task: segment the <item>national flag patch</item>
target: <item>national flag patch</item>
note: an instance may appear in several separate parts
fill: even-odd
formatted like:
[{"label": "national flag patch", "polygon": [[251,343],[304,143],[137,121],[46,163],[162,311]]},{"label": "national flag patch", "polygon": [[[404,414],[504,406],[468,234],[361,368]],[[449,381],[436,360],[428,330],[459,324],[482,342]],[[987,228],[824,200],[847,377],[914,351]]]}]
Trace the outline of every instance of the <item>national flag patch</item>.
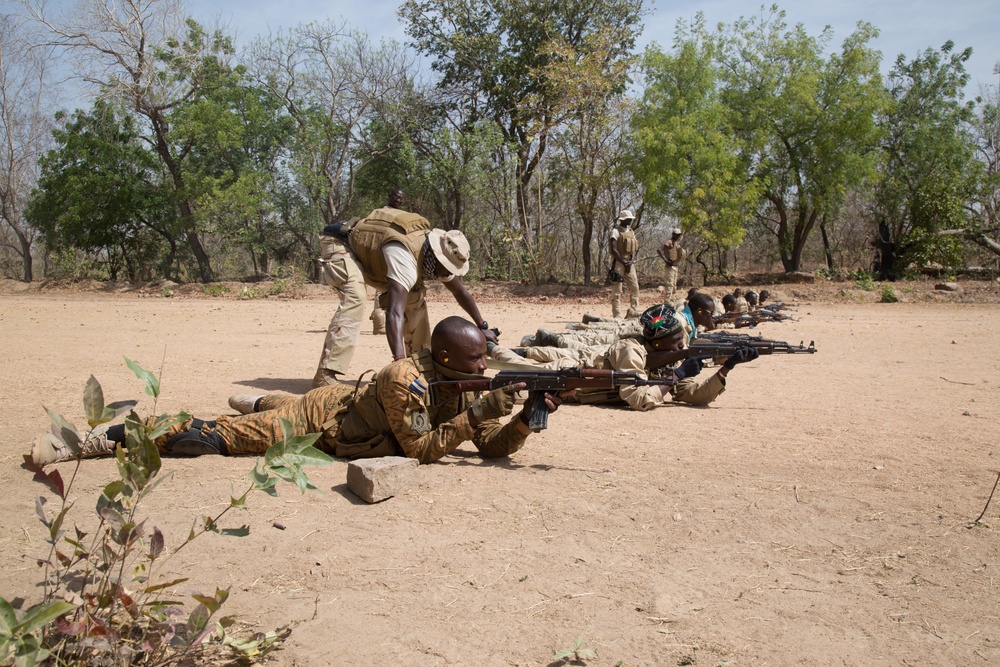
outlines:
[{"label": "national flag patch", "polygon": [[409,386],[410,391],[420,397],[423,397],[427,390],[427,386],[418,379],[414,379]]}]

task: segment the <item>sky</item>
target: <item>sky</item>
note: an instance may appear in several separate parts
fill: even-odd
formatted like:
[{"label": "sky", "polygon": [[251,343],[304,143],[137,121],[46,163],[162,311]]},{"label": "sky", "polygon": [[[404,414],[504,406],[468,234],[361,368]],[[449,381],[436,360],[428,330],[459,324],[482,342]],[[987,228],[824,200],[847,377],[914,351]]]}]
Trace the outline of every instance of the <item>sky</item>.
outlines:
[{"label": "sky", "polygon": [[[966,93],[971,96],[979,94],[979,83],[996,85],[1000,79],[993,71],[1000,60],[1000,3],[995,0],[800,0],[793,2],[786,1],[777,4],[787,12],[786,20],[791,25],[802,23],[810,35],[818,35],[828,24],[834,31],[831,49],[853,32],[858,21],[868,21],[881,30],[874,46],[883,52],[883,72],[888,72],[901,52],[911,59],[928,47],[937,49],[950,39],[958,50],[971,46],[974,54],[965,67],[972,78]],[[217,18],[228,24],[241,44],[272,31],[314,21],[345,19],[354,27],[368,33],[374,39],[384,38],[405,42],[407,38],[395,11],[401,0],[188,0],[195,18],[207,23]],[[651,8],[640,42],[641,47],[657,41],[664,49],[672,45],[675,24],[678,18],[691,19],[701,10],[709,27],[758,13],[762,3],[751,0],[718,0],[698,1],[656,0],[646,5]]]}]

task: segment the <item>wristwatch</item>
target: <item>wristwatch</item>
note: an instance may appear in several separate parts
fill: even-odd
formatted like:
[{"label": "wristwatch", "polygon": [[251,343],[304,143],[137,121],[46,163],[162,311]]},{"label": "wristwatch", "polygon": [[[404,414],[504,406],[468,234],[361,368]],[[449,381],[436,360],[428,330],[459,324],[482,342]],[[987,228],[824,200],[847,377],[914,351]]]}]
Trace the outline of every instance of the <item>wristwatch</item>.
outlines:
[{"label": "wristwatch", "polygon": [[485,319],[479,324],[479,328],[482,330],[487,330],[490,328],[488,323]]}]

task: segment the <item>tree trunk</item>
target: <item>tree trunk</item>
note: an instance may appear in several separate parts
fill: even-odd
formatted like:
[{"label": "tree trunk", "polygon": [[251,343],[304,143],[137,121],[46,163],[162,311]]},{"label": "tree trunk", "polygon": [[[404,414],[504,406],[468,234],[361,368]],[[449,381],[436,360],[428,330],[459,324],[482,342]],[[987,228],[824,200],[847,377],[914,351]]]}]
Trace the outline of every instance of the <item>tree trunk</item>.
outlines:
[{"label": "tree trunk", "polygon": [[582,255],[584,278],[584,285],[589,287],[592,283],[592,267],[591,246],[593,235],[593,230],[594,224],[592,216],[581,216],[584,228],[582,242]]},{"label": "tree trunk", "polygon": [[821,236],[823,244],[827,267],[832,272],[834,269],[834,262],[826,225],[826,219],[825,215],[820,225]]},{"label": "tree trunk", "polygon": [[21,246],[22,261],[23,269],[23,282],[30,283],[33,279],[33,265],[31,251],[31,241],[20,230],[14,227],[14,231],[17,236]]}]

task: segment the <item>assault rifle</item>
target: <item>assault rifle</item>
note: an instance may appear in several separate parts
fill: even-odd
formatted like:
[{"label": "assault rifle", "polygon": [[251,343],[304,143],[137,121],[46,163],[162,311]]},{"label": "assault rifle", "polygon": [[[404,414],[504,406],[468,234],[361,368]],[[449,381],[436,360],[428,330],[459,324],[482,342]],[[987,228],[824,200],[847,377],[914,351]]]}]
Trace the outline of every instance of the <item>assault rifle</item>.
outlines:
[{"label": "assault rifle", "polygon": [[740,347],[753,347],[760,355],[779,354],[800,354],[804,353],[813,354],[817,351],[813,340],[807,347],[801,341],[799,345],[792,345],[784,341],[765,339],[758,337],[749,337],[745,339],[726,340],[697,338],[692,343],[687,350],[688,357],[702,356],[713,357],[730,356]]},{"label": "assault rifle", "polygon": [[569,368],[557,370],[500,370],[493,378],[485,377],[481,379],[432,381],[430,387],[432,404],[439,405],[438,392],[445,387],[455,387],[459,392],[488,391],[524,382],[529,393],[527,403],[529,411],[528,426],[534,433],[547,428],[548,411],[543,394],[575,389],[610,389],[625,386],[647,386],[651,385],[672,386],[676,382],[672,378],[646,379],[633,372],[619,372],[611,370],[579,368]]}]

